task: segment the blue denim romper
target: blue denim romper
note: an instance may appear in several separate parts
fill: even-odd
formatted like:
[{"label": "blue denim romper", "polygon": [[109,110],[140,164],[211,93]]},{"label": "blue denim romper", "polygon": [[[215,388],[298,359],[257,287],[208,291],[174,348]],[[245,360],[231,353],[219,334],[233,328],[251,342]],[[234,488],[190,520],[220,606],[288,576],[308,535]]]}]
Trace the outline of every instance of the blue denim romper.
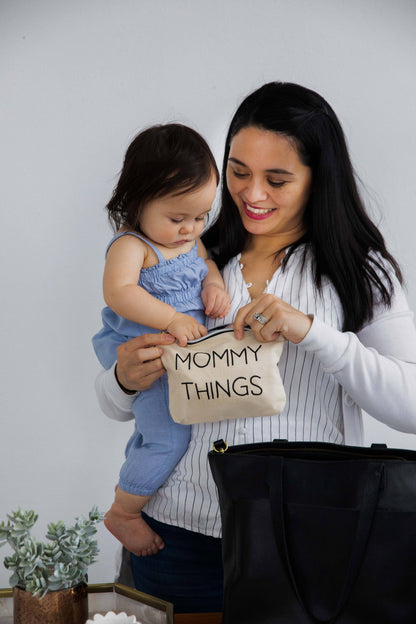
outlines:
[{"label": "blue denim romper", "polygon": [[[144,496],[151,495],[164,482],[187,449],[190,435],[190,426],[177,424],[172,420],[169,411],[167,374],[165,374],[148,389],[137,396],[133,404],[133,411],[135,418],[135,430],[126,447],[126,458],[120,473],[119,487],[126,492]],[[197,319],[201,324],[205,323],[204,306],[201,297],[201,284],[208,271],[205,261],[197,255],[197,244],[189,252],[166,261],[159,250],[145,238],[135,232],[125,231],[114,237],[108,246],[107,250],[116,239],[124,235],[132,235],[142,240],[152,248],[158,257],[158,264],[148,268],[142,268],[138,284],[156,298],[174,307],[176,311],[188,314]],[[134,337],[147,333],[159,333],[159,330],[141,325],[125,319],[116,314],[106,306],[102,312],[103,327],[92,339],[95,352],[101,364],[108,370],[116,360],[116,350],[119,345]]]}]

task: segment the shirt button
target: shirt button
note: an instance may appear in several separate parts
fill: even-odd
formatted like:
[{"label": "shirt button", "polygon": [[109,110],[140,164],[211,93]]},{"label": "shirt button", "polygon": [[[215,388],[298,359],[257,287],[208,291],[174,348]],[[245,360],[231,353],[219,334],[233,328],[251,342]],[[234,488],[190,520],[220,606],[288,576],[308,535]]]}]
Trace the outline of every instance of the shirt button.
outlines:
[{"label": "shirt button", "polygon": [[344,401],[345,405],[350,406],[352,406],[354,404],[354,400],[347,394],[345,395],[344,396]]},{"label": "shirt button", "polygon": [[248,430],[247,427],[240,427],[238,431],[239,434],[242,435],[246,434]]}]

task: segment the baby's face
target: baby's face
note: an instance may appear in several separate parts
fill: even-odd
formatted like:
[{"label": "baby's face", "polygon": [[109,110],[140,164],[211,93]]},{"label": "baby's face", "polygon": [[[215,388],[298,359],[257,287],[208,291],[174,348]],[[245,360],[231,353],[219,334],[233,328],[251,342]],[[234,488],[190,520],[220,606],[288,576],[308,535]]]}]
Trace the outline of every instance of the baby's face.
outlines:
[{"label": "baby's face", "polygon": [[209,182],[195,190],[181,194],[171,194],[148,202],[143,209],[140,218],[140,231],[150,240],[157,244],[170,248],[177,248],[193,241],[201,235],[207,215],[210,211],[215,198],[217,185],[214,175]]}]

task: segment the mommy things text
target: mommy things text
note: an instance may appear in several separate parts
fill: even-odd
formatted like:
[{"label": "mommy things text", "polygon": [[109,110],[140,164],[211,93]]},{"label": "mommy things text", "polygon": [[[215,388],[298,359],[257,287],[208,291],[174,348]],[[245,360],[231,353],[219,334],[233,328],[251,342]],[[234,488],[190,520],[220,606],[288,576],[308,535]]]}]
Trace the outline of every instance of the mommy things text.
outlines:
[{"label": "mommy things text", "polygon": [[[195,370],[197,379],[201,378],[201,369],[209,368],[211,375],[210,380],[202,381],[186,381],[181,383],[185,390],[187,399],[217,399],[221,397],[230,397],[234,395],[243,396],[252,395],[256,396],[262,394],[263,390],[259,383],[261,377],[255,374],[248,377],[233,375],[233,368],[241,364],[247,365],[251,364],[255,365],[258,361],[258,354],[263,345],[259,344],[255,349],[249,346],[245,347],[239,352],[229,348],[221,352],[214,351],[210,352],[199,351],[194,353],[188,352],[183,358],[177,352],[175,362],[175,369],[179,371],[188,370]],[[217,369],[221,366],[221,379],[212,379],[212,369]],[[229,374],[224,375],[224,368]]]}]

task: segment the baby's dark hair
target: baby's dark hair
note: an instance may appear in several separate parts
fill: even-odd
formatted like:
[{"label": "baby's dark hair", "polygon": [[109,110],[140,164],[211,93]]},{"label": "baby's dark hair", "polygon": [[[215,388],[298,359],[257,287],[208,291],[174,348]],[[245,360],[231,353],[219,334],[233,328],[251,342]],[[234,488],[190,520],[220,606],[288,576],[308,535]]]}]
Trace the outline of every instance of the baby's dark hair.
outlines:
[{"label": "baby's dark hair", "polygon": [[112,196],[106,207],[111,225],[117,230],[123,225],[128,225],[133,231],[140,231],[140,215],[146,203],[157,198],[172,194],[179,195],[198,189],[210,180],[213,174],[219,183],[219,172],[213,155],[206,141],[194,130],[182,124],[172,123],[149,127],[138,134],[127,149],[119,179]]}]

